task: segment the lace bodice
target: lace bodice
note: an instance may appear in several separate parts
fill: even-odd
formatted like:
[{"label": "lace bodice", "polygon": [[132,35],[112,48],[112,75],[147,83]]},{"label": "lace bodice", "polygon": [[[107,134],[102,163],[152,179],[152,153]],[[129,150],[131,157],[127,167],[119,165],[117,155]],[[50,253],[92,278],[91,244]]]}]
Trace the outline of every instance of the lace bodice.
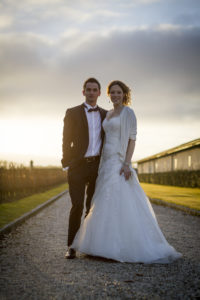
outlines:
[{"label": "lace bodice", "polygon": [[116,117],[114,117],[108,120],[105,118],[103,123],[103,127],[105,132],[105,136],[104,141],[103,151],[102,155],[107,158],[114,154],[118,153],[119,144],[120,136],[120,117],[118,116]]}]

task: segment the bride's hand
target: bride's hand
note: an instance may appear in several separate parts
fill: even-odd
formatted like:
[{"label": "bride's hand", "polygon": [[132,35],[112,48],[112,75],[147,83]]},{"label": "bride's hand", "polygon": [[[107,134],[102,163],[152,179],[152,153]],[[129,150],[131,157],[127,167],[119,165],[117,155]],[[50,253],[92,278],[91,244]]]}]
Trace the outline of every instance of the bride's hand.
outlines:
[{"label": "bride's hand", "polygon": [[131,176],[131,171],[129,166],[125,165],[123,165],[120,171],[120,176],[123,172],[124,174],[125,180],[128,180]]}]

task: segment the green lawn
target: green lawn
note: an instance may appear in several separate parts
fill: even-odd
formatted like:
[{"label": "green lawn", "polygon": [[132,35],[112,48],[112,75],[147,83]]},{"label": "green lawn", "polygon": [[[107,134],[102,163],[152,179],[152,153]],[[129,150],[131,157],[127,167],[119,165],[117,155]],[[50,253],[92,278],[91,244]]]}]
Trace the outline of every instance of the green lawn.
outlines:
[{"label": "green lawn", "polygon": [[148,196],[150,198],[163,200],[167,202],[173,203],[185,206],[194,209],[200,210],[200,188],[191,188],[179,187],[171,186],[159,185],[155,184],[141,183],[141,185],[145,192]]},{"label": "green lawn", "polygon": [[[158,199],[177,204],[189,207],[195,209],[200,210],[200,188],[187,188],[170,186],[150,184],[146,183],[141,183],[141,185],[147,195],[151,198]],[[54,196],[67,189],[68,189],[68,184],[62,184],[62,185],[42,193],[35,194],[31,196],[10,203],[6,203],[0,204],[0,228],[7,224],[26,213],[49,199]]]},{"label": "green lawn", "polygon": [[17,218],[30,211],[39,205],[56,195],[67,189],[68,189],[68,184],[63,184],[59,186],[42,193],[38,193],[18,200],[13,202],[0,204],[0,228],[16,219]]}]

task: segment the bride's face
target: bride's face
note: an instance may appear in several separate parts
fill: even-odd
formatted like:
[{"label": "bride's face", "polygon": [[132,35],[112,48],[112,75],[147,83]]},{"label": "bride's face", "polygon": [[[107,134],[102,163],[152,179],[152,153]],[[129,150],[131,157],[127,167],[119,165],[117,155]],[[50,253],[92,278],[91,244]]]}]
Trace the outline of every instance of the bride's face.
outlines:
[{"label": "bride's face", "polygon": [[110,89],[110,93],[109,95],[111,100],[114,106],[115,105],[122,105],[123,103],[124,94],[123,91],[119,85],[113,85]]}]

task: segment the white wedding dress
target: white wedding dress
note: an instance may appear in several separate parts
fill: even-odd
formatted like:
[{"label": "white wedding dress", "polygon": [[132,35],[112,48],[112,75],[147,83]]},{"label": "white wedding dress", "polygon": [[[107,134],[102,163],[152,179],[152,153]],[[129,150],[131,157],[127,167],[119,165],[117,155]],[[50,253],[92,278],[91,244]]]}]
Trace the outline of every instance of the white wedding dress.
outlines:
[{"label": "white wedding dress", "polygon": [[117,152],[120,130],[120,117],[114,117],[109,120],[105,119],[103,123],[105,134],[104,146],[102,153],[98,177],[90,211],[88,215],[84,220],[71,247],[79,251],[90,255],[103,257],[123,262],[163,263],[169,263],[181,256],[166,240],[161,231],[150,203],[139,183],[135,170],[132,168],[132,176],[127,182],[123,176],[119,174],[122,165]]}]

